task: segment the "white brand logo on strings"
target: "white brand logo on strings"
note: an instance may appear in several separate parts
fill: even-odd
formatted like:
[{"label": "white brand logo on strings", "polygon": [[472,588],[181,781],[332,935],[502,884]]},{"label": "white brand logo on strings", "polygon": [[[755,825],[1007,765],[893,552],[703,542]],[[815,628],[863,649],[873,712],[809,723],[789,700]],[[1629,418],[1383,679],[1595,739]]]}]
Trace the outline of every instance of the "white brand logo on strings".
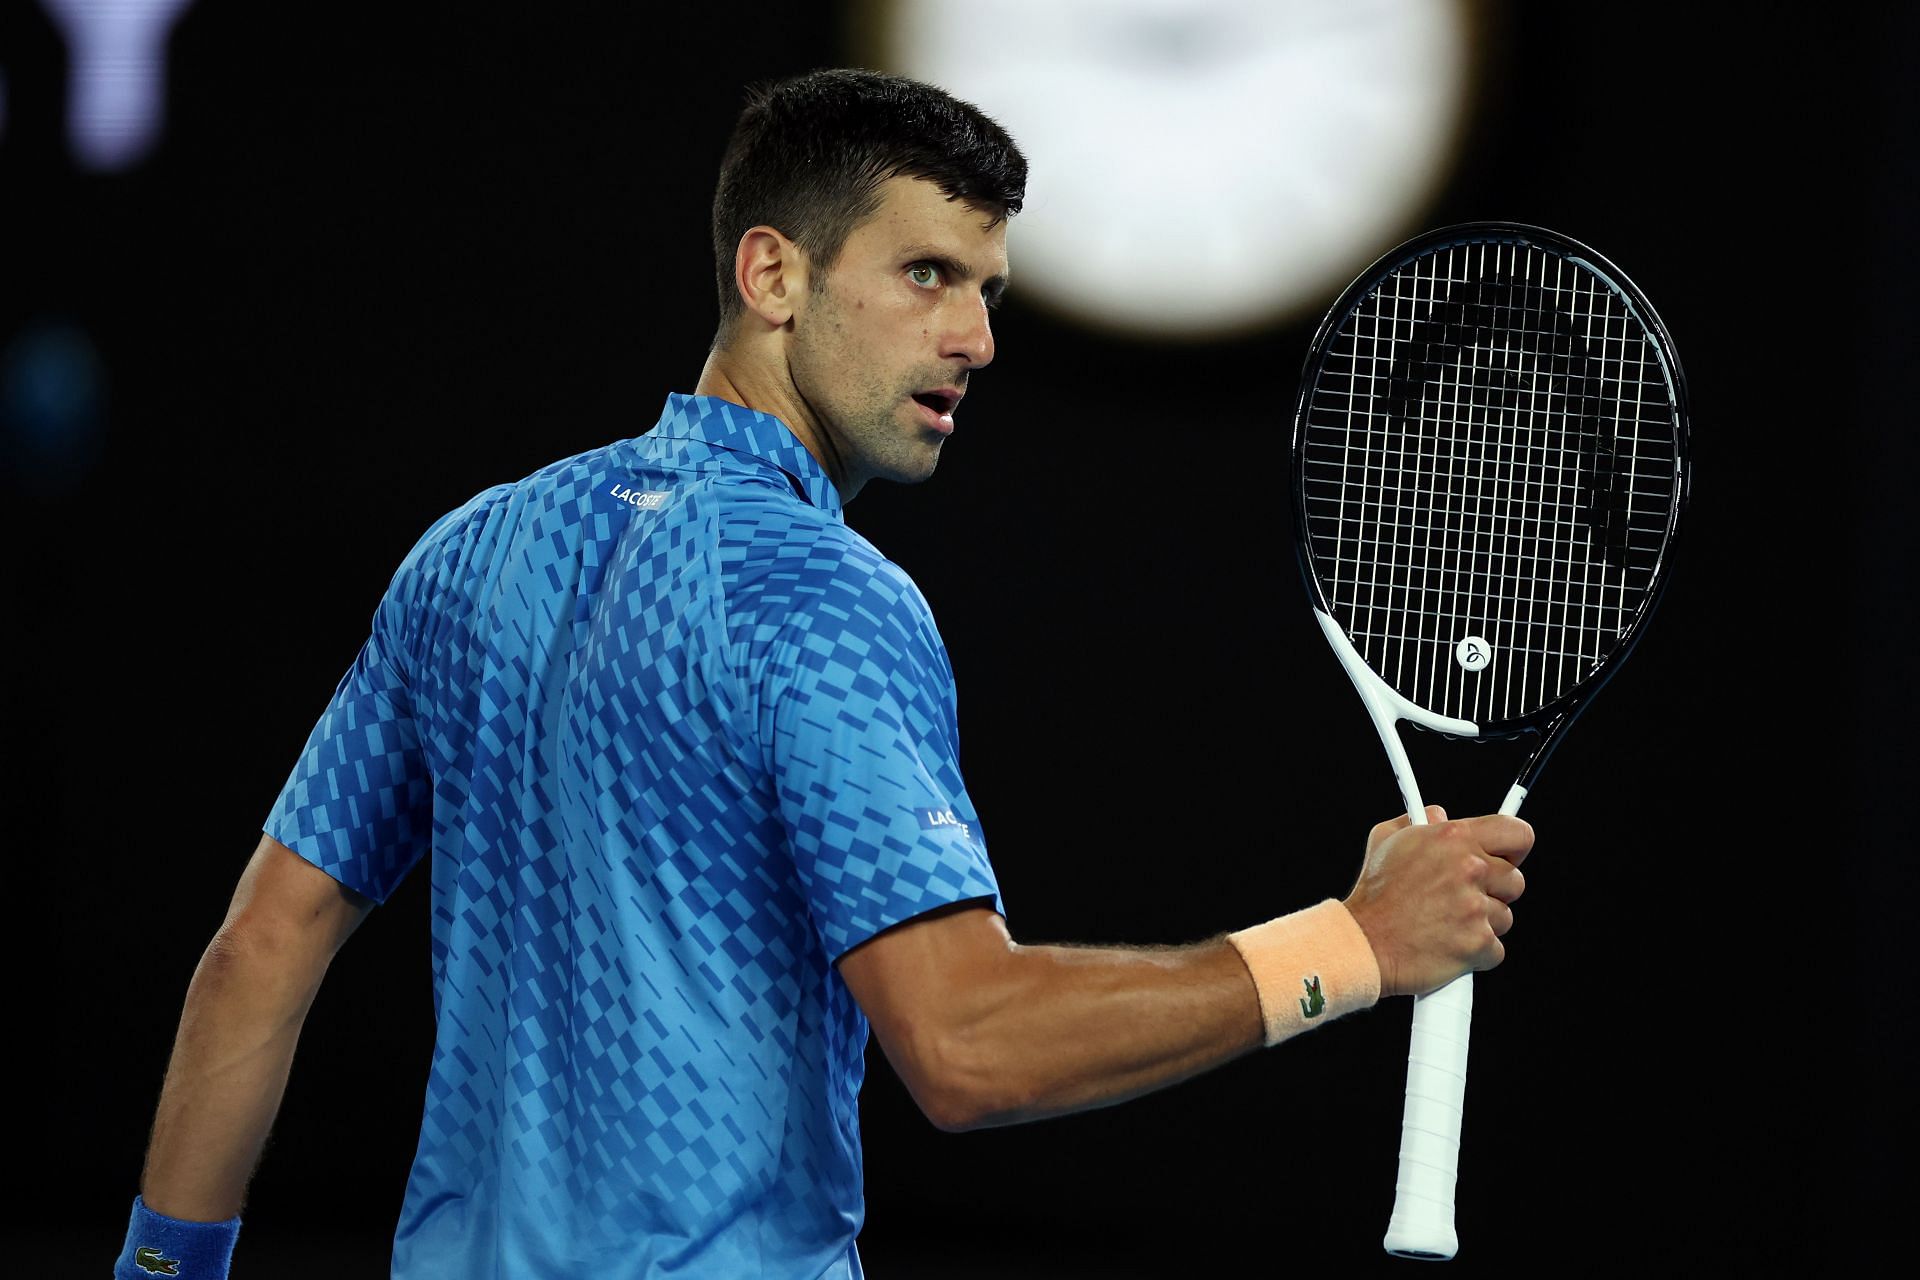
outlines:
[{"label": "white brand logo on strings", "polygon": [[1477,672],[1485,668],[1491,660],[1491,648],[1483,638],[1472,634],[1460,640],[1456,648],[1456,660],[1464,670]]}]

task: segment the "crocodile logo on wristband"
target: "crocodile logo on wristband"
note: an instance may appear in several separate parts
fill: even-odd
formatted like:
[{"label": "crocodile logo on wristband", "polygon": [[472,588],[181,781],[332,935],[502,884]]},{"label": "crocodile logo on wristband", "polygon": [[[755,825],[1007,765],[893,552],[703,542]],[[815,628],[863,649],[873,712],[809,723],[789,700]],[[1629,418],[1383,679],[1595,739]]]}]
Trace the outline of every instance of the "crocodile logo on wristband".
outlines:
[{"label": "crocodile logo on wristband", "polygon": [[165,1258],[160,1249],[149,1246],[141,1246],[136,1249],[133,1261],[141,1269],[155,1275],[179,1275],[179,1260]]},{"label": "crocodile logo on wristband", "polygon": [[1324,1011],[1325,1004],[1320,975],[1315,975],[1310,979],[1302,981],[1308,997],[1299,1001],[1303,1019],[1312,1019]]}]

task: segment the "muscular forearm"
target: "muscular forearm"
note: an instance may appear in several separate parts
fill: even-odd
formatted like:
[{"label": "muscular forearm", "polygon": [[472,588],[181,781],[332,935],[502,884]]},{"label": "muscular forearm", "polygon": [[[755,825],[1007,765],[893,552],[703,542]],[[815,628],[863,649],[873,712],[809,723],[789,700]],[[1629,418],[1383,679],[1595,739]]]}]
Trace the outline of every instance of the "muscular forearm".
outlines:
[{"label": "muscular forearm", "polygon": [[141,1185],[144,1202],[156,1212],[192,1221],[219,1221],[240,1213],[246,1188],[282,1099],[299,1033],[318,984],[292,975],[266,948],[223,933],[208,947],[192,979],[162,1093]]},{"label": "muscular forearm", "polygon": [[943,1039],[940,1075],[961,1118],[950,1127],[965,1128],[1011,1124],[1113,1104],[1185,1080],[1263,1045],[1263,1023],[1256,989],[1245,963],[1230,942],[1220,939],[1179,948],[1124,949],[1010,945],[1001,981],[974,988],[975,998],[955,1019]]}]

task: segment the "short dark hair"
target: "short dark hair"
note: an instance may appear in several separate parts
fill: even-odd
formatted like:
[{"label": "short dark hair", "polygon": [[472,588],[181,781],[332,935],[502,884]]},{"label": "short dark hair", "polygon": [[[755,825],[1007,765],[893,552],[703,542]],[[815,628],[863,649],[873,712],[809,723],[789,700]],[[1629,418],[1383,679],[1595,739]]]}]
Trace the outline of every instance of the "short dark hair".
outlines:
[{"label": "short dark hair", "polygon": [[774,225],[823,271],[838,259],[849,235],[881,206],[880,186],[899,176],[930,180],[946,195],[988,213],[992,225],[1019,212],[1024,199],[1028,163],[1008,133],[979,109],[935,87],[898,76],[860,69],[828,69],[751,87],[722,160],[711,216],[720,320],[716,342],[722,341],[745,309],[733,277],[737,247],[748,228]]}]

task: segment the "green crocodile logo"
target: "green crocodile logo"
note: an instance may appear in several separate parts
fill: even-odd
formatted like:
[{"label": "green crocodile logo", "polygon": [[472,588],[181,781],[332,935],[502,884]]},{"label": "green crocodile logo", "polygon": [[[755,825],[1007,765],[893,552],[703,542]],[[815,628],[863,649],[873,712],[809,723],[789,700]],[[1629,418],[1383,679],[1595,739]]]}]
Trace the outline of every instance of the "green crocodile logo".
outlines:
[{"label": "green crocodile logo", "polygon": [[1304,1019],[1311,1019],[1322,1013],[1326,1005],[1319,975],[1314,975],[1311,979],[1302,981],[1308,997],[1299,1001]]},{"label": "green crocodile logo", "polygon": [[151,1274],[162,1275],[179,1275],[179,1260],[165,1258],[157,1247],[142,1246],[135,1249],[134,1264]]}]

